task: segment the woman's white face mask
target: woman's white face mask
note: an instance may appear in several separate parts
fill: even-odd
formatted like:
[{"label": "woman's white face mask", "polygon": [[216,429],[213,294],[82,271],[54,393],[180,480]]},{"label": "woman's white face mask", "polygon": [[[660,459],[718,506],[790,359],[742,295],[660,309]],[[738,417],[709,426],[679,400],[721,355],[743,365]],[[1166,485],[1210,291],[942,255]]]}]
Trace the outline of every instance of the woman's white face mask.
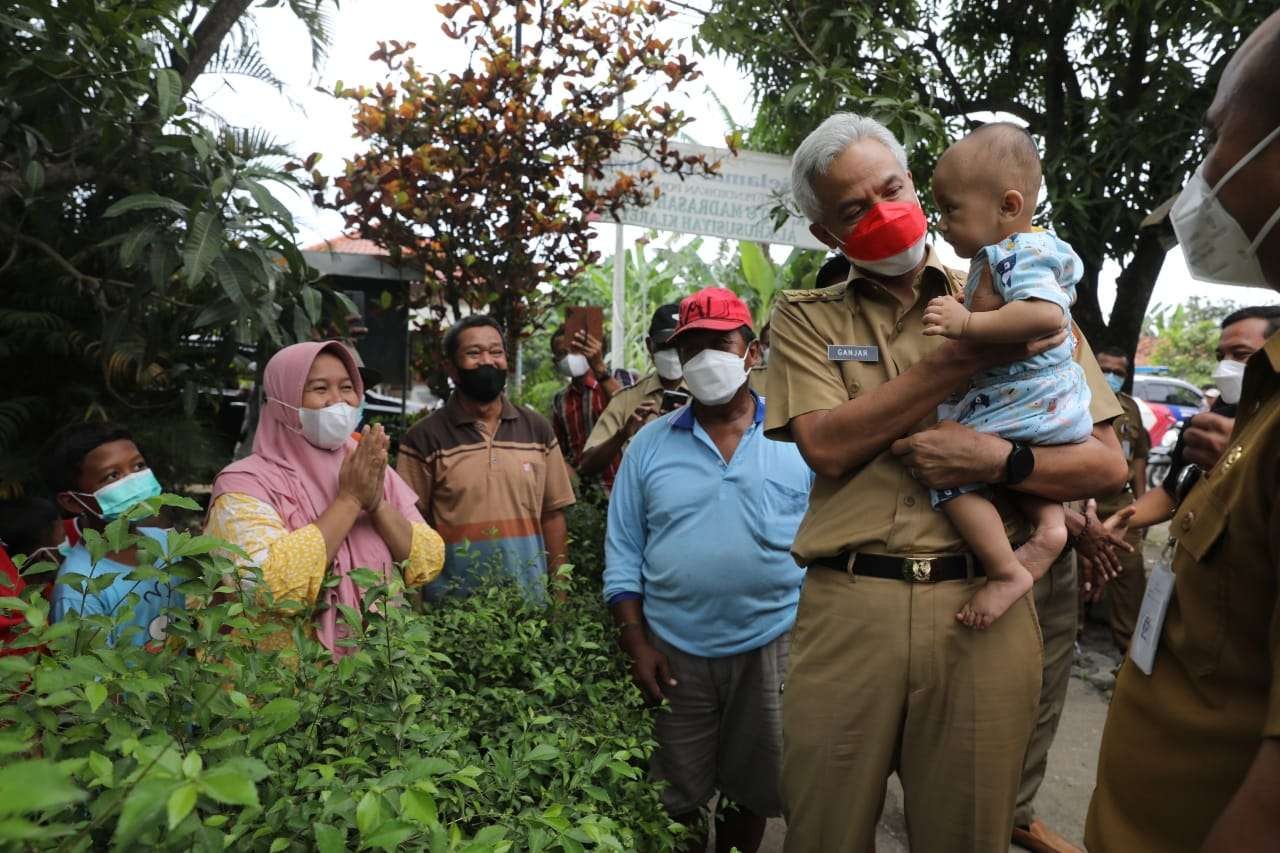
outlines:
[{"label": "woman's white face mask", "polygon": [[279,404],[298,412],[302,436],[316,448],[333,451],[344,445],[359,425],[361,414],[360,410],[344,402],[340,402],[320,409],[297,408],[277,400]]}]

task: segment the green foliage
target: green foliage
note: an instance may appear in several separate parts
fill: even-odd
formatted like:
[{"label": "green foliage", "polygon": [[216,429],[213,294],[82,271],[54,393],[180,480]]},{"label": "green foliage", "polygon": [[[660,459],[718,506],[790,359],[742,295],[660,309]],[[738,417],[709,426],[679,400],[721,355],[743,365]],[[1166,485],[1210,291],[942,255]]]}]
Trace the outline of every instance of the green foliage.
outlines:
[{"label": "green foliage", "polygon": [[[300,627],[309,614],[291,615],[229,580],[236,572],[223,543],[208,537],[171,533],[166,558],[148,538],[131,534],[121,520],[92,542],[93,550],[137,544],[145,556],[134,577],[162,571],[180,583],[192,609],[170,613],[169,642],[154,653],[130,645],[108,648],[105,639],[124,613],[48,623],[48,604],[29,588],[26,599],[0,602],[25,613],[29,629],[23,643],[43,643],[48,653],[0,658],[0,687],[7,695],[0,738],[0,840],[32,849],[298,850],[391,849],[477,851],[671,850],[684,831],[666,817],[645,769],[653,746],[650,717],[614,649],[597,582],[574,579],[566,602],[544,607],[529,602],[513,586],[493,585],[470,597],[428,605],[423,613],[387,604],[403,596],[402,584],[361,569],[354,576],[365,591],[362,607],[342,614],[360,648],[336,664]],[[577,542],[582,558],[599,564],[599,538]],[[294,645],[278,652],[269,641],[290,630]],[[131,514],[148,515],[158,503],[191,505],[166,496]],[[576,530],[599,535],[597,517]]]},{"label": "green foliage", "polygon": [[1172,375],[1199,386],[1208,384],[1217,361],[1215,353],[1220,333],[1220,324],[1223,318],[1241,306],[1231,301],[1214,302],[1194,295],[1186,303],[1176,306],[1155,305],[1147,318],[1145,334],[1155,339],[1149,356],[1152,363],[1168,367]]},{"label": "green foliage", "polygon": [[[946,142],[993,113],[1009,115],[1026,124],[1042,145],[1047,202],[1042,219],[1073,245],[1087,266],[1073,313],[1095,344],[1134,345],[1165,250],[1155,229],[1140,230],[1142,218],[1178,191],[1203,152],[1199,125],[1229,54],[1277,7],[1277,2],[1241,3],[1091,0],[1069,3],[1050,0],[1013,4],[979,0],[846,3],[841,0],[804,0],[783,4],[768,0],[727,0],[714,4],[699,32],[702,42],[736,60],[751,77],[759,108],[746,145],[789,155],[804,136],[835,110],[872,114],[884,122],[906,146],[924,203],[929,206],[927,179]],[[1103,320],[1097,298],[1097,275],[1107,258],[1125,267],[1109,322]]]},{"label": "green foliage", "polygon": [[[0,417],[0,488],[31,478],[41,443],[58,425],[78,419],[107,417],[195,437],[198,448],[219,444],[211,423],[221,410],[221,399],[207,390],[232,387],[254,357],[311,334],[323,302],[337,297],[320,291],[295,244],[293,219],[268,187],[297,187],[296,179],[271,162],[284,152],[268,133],[224,126],[191,96],[191,85],[205,70],[252,74],[257,52],[245,3],[231,0],[161,0],[145,4],[71,0],[23,0],[0,14],[0,320],[0,362],[10,400],[39,400]],[[164,455],[149,448],[153,461],[183,483],[205,479],[212,472],[205,453]],[[324,26],[319,2],[289,3],[315,29]],[[227,436],[213,465],[226,460],[231,438]]]}]

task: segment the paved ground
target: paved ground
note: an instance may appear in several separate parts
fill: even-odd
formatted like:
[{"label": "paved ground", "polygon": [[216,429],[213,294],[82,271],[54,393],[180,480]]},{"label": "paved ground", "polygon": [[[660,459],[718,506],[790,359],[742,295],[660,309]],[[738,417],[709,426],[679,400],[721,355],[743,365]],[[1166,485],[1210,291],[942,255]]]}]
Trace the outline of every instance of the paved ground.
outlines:
[{"label": "paved ground", "polygon": [[[1035,804],[1038,817],[1070,841],[1082,846],[1084,824],[1096,774],[1097,754],[1109,700],[1109,691],[1098,687],[1107,684],[1108,670],[1119,663],[1120,655],[1112,646],[1103,610],[1097,607],[1086,626],[1070,685],[1063,717],[1049,756],[1047,774]],[[889,780],[884,815],[877,832],[876,853],[907,853],[908,849],[900,786],[895,776]],[[776,820],[770,822],[761,853],[781,853],[785,836],[785,822]],[[1153,529],[1145,547],[1148,572],[1168,536],[1162,527]]]}]

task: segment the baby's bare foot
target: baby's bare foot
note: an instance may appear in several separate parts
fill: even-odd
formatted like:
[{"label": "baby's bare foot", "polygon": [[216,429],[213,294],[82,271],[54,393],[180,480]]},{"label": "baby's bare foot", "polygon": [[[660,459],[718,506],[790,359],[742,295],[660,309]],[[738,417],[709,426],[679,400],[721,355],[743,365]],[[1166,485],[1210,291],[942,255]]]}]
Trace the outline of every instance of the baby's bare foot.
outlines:
[{"label": "baby's bare foot", "polygon": [[970,628],[982,630],[988,627],[1031,589],[1034,582],[1030,572],[1020,566],[1017,571],[1001,578],[989,578],[985,584],[957,614],[957,619]]},{"label": "baby's bare foot", "polygon": [[1037,527],[1031,538],[1015,551],[1015,556],[1020,564],[1027,570],[1034,581],[1043,576],[1061,553],[1067,542],[1067,530],[1064,524],[1045,524]]}]

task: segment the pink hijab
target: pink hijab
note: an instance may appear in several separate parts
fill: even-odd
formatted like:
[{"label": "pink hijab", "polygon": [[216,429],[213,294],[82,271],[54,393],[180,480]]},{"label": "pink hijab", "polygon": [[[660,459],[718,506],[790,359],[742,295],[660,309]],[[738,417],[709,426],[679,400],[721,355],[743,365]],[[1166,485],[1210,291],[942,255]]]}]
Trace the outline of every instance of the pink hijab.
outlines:
[{"label": "pink hijab", "polygon": [[[334,355],[344,363],[361,399],[364,388],[354,359],[346,347],[336,342],[308,342],[287,346],[270,359],[265,370],[266,397],[254,438],[253,454],[224,468],[214,482],[211,502],[226,493],[247,494],[271,505],[291,532],[314,522],[337,497],[339,468],[346,454],[356,447],[354,439],[332,452],[318,448],[302,437],[298,412],[311,366],[321,352]],[[353,651],[337,644],[347,631],[338,625],[338,603],[359,609],[361,590],[347,575],[354,568],[368,568],[389,577],[394,560],[368,515],[362,512],[335,556],[331,570],[340,580],[338,587],[322,590],[320,604],[326,605],[316,616],[317,637],[338,658]],[[383,497],[413,524],[424,521],[416,507],[417,495],[390,467],[385,474]]]}]

